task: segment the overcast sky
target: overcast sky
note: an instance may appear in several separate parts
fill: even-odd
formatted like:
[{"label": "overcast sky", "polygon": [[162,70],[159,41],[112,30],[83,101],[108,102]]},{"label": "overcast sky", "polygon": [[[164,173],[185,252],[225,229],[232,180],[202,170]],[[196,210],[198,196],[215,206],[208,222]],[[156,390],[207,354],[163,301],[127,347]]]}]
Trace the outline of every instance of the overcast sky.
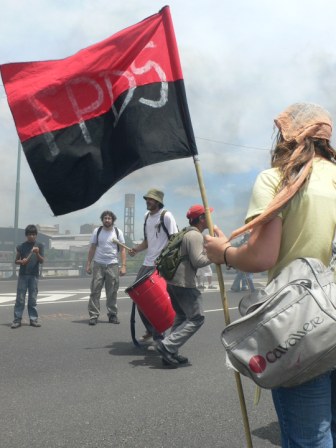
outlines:
[{"label": "overcast sky", "polygon": [[[229,233],[242,224],[255,177],[260,170],[269,167],[271,146],[274,138],[273,119],[289,104],[300,101],[318,103],[327,108],[335,118],[336,57],[335,34],[336,1],[328,0],[283,0],[279,3],[269,0],[183,0],[175,0],[165,3],[154,0],[126,0],[119,2],[108,0],[4,0],[1,7],[0,32],[0,63],[46,60],[64,58],[156,13],[165,5],[169,5],[176,35],[184,77],[188,102],[209,203],[214,207],[213,221]],[[109,190],[98,202],[83,210],[55,218],[40,191],[22,153],[20,177],[19,228],[31,223],[49,225],[59,224],[61,233],[67,230],[79,234],[79,225],[86,223],[99,223],[99,214],[106,209],[112,209],[118,216],[117,224],[123,229],[124,199],[125,193],[134,193],[136,197],[135,216],[136,220],[135,237],[141,238],[145,204],[142,196],[151,187],[159,188],[165,192],[165,206],[174,213],[180,228],[186,224],[185,214],[190,205],[201,202],[193,160],[189,159],[167,162],[144,168],[130,175]],[[3,86],[0,89],[0,184],[1,198],[0,227],[14,226],[18,150],[18,138]]]}]

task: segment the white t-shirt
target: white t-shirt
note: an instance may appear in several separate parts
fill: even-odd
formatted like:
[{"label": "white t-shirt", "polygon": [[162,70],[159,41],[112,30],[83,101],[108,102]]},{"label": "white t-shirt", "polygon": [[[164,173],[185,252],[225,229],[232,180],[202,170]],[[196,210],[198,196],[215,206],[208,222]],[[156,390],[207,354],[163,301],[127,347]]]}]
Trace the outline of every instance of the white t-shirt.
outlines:
[{"label": "white t-shirt", "polygon": [[[153,215],[147,212],[145,215],[145,220],[147,215],[148,214],[148,217],[146,223],[146,234],[148,247],[146,255],[144,260],[143,265],[148,266],[154,266],[156,258],[158,257],[161,251],[168,242],[168,237],[165,231],[162,227],[160,219],[160,216],[163,210],[161,209]],[[163,218],[166,229],[167,228],[169,235],[176,234],[178,230],[176,222],[171,212],[166,211]]]},{"label": "white t-shirt", "polygon": [[107,230],[103,227],[101,230],[98,237],[98,246],[97,243],[97,237],[98,227],[94,230],[91,236],[90,243],[96,245],[96,249],[93,260],[98,263],[105,264],[115,264],[119,263],[119,255],[118,248],[117,244],[112,242],[113,239],[119,240],[121,243],[125,243],[124,237],[122,232],[118,227],[118,238],[116,232],[114,226],[111,230]]}]

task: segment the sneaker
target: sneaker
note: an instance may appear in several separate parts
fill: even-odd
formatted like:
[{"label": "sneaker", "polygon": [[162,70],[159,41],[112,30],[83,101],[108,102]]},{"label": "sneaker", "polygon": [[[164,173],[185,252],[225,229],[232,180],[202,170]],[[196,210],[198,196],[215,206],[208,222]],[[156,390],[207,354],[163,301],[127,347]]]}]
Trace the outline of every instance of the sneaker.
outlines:
[{"label": "sneaker", "polygon": [[188,358],[178,354],[174,354],[173,357],[177,360],[179,364],[187,364],[189,362]]},{"label": "sneaker", "polygon": [[151,340],[152,338],[152,334],[148,332],[146,332],[140,339],[139,337],[139,341],[142,342],[147,342]]},{"label": "sneaker", "polygon": [[150,351],[156,351],[157,347],[157,345],[156,341],[153,341],[149,346],[148,344],[147,350]]},{"label": "sneaker", "polygon": [[240,290],[243,291],[248,291],[248,288],[246,287],[244,287]]},{"label": "sneaker", "polygon": [[[189,362],[188,358],[178,354],[173,354],[173,357],[177,360],[179,364],[185,364],[189,363]],[[167,361],[164,359],[162,359],[163,366],[164,365],[168,365]]]},{"label": "sneaker", "polygon": [[21,326],[21,321],[15,321],[11,324],[11,328],[13,329],[17,328]]},{"label": "sneaker", "polygon": [[209,289],[217,289],[217,287],[213,285],[209,285],[208,288]]},{"label": "sneaker", "polygon": [[120,324],[120,320],[118,319],[117,315],[110,315],[109,318],[109,323],[116,324]]},{"label": "sneaker", "polygon": [[157,350],[165,361],[172,367],[178,368],[179,362],[174,357],[174,355],[167,350],[162,342],[163,341],[157,341],[157,345],[156,348]]},{"label": "sneaker", "polygon": [[89,323],[89,325],[93,325],[92,326],[97,324],[98,319],[96,318],[90,318]]},{"label": "sneaker", "polygon": [[30,326],[34,327],[38,328],[36,327],[41,327],[41,323],[36,319],[37,320],[30,320]]}]

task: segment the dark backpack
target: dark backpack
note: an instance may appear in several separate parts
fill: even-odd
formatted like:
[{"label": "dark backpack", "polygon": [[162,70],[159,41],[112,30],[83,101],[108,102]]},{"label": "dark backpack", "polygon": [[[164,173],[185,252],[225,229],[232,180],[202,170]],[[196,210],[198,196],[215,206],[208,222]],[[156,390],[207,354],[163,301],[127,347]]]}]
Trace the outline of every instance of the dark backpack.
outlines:
[{"label": "dark backpack", "polygon": [[167,244],[162,250],[160,254],[155,261],[156,267],[160,275],[167,280],[171,280],[174,276],[178,267],[182,261],[188,259],[188,255],[181,256],[181,245],[184,235],[189,231],[195,229],[192,227],[187,227],[170,237],[170,239]]},{"label": "dark backpack", "polygon": [[[169,240],[170,236],[168,230],[165,225],[164,222],[164,216],[167,211],[168,210],[163,209],[161,212],[160,217],[160,223],[158,227],[158,231],[160,231],[161,226],[162,227],[166,234]],[[146,228],[146,224],[150,213],[148,212],[145,217],[144,224],[144,237],[145,241],[147,239]]]},{"label": "dark backpack", "polygon": [[[99,244],[98,238],[101,231],[103,227],[104,226],[100,226],[98,229],[97,234],[97,239],[96,246],[100,245]],[[116,233],[117,238],[119,241],[119,229],[116,227],[114,227],[114,229]],[[118,244],[117,247],[118,253],[120,249]]]}]

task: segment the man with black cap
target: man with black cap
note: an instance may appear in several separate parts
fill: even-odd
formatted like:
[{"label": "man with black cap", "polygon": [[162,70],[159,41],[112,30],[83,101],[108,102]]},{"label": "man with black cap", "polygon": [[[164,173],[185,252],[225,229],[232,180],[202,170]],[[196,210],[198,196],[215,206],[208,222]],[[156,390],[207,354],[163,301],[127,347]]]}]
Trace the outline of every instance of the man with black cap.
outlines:
[{"label": "man with black cap", "polygon": [[[156,259],[166,245],[170,236],[178,232],[176,221],[172,213],[164,209],[163,199],[164,195],[162,191],[152,188],[143,196],[146,202],[147,211],[145,215],[144,224],[144,240],[129,251],[129,255],[133,256],[146,249],[147,251],[144,261],[137,275],[136,281],[154,270]],[[153,337],[154,340],[163,339],[162,335],[158,334],[142,313],[138,310],[141,318],[146,328],[146,332],[140,340],[143,342],[148,341]]]},{"label": "man with black cap", "polygon": [[[196,275],[197,269],[208,265],[211,263],[204,250],[202,232],[208,228],[205,215],[205,208],[201,205],[193,205],[188,211],[186,215],[189,221],[190,227],[188,232],[184,236],[181,245],[181,254],[182,260],[172,280],[167,281],[167,289],[171,299],[172,305],[176,313],[175,319],[170,334],[162,340],[157,342],[157,350],[160,354],[165,365],[175,368],[182,364],[188,363],[188,359],[178,354],[179,348],[184,344],[200,329],[204,322],[204,314],[203,309],[202,296],[196,285]],[[210,208],[211,213],[214,208]]]}]

